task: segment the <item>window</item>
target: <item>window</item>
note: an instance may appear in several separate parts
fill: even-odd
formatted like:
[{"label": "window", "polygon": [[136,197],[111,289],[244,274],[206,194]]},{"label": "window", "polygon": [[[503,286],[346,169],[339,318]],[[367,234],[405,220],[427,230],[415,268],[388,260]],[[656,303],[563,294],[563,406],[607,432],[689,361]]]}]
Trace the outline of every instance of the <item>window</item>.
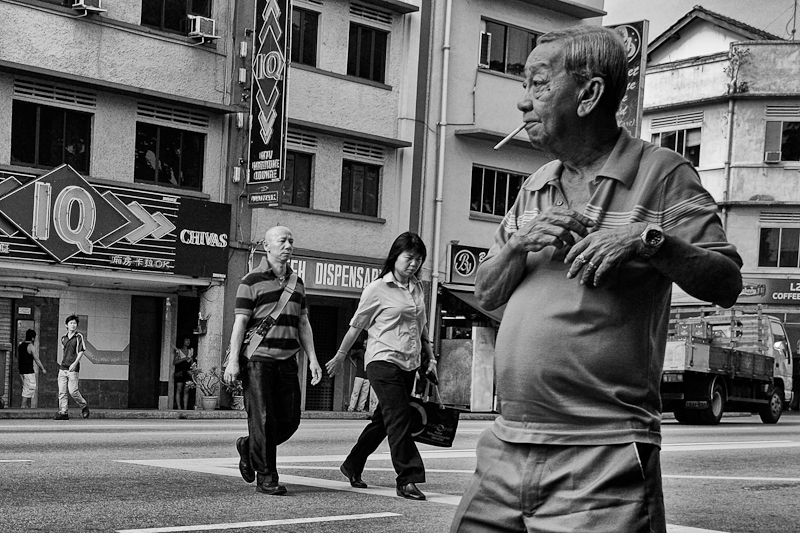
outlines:
[{"label": "window", "polygon": [[525,175],[512,173],[504,171],[491,169],[473,165],[471,189],[470,206],[471,212],[502,216],[506,214],[513,204],[526,177]]},{"label": "window", "polygon": [[766,121],[765,161],[771,161],[766,154],[778,152],[780,161],[800,161],[800,122],[784,121]]},{"label": "window", "polygon": [[350,24],[347,74],[381,83],[385,82],[385,73],[388,33],[371,28],[352,23]]},{"label": "window", "polygon": [[298,63],[316,67],[317,51],[318,20],[319,16],[317,13],[297,8],[293,8],[292,13],[292,32],[291,55],[291,62]]},{"label": "window", "polygon": [[699,166],[701,135],[701,128],[693,128],[673,131],[654,133],[652,135],[652,143],[658,146],[665,147],[677,152],[690,161],[694,167]]},{"label": "window", "polygon": [[198,190],[202,189],[205,135],[147,123],[137,123],[136,136],[134,178],[134,182],[152,183],[165,186],[189,188]]},{"label": "window", "polygon": [[15,100],[12,105],[11,162],[16,164],[46,167],[53,167],[66,163],[79,172],[88,173],[89,168],[91,137],[91,114]]},{"label": "window", "polygon": [[141,25],[184,34],[188,33],[188,22],[187,15],[191,14],[211,18],[212,0],[143,0]]},{"label": "window", "polygon": [[344,160],[343,165],[341,201],[340,212],[378,217],[378,201],[379,179],[381,166],[360,163]]},{"label": "window", "polygon": [[800,257],[800,228],[762,228],[760,233],[759,254],[759,267],[780,267],[799,268],[798,260]]},{"label": "window", "polygon": [[481,41],[481,65],[488,65],[488,69],[517,76],[524,77],[524,69],[527,58],[531,51],[535,48],[539,34],[515,27],[491,21],[484,21],[485,25],[484,36]]},{"label": "window", "polygon": [[282,183],[282,201],[283,205],[291,205],[301,207],[310,207],[310,183],[311,183],[313,155],[299,152],[287,151],[287,155],[285,173],[285,177]]}]

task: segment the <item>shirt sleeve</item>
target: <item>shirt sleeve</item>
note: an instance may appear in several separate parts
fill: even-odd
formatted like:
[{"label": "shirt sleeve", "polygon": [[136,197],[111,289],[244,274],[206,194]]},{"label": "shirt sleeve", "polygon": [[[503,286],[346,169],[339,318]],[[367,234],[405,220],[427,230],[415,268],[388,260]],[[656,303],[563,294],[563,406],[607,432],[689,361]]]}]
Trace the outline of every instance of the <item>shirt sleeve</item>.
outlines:
[{"label": "shirt sleeve", "polygon": [[675,236],[699,247],[721,253],[732,260],[741,268],[743,262],[734,245],[728,242],[718,214],[718,207],[711,196],[702,185],[698,174],[690,164],[686,163],[672,171],[663,182],[663,215],[661,226],[666,234]]},{"label": "shirt sleeve", "polygon": [[380,278],[366,287],[362,293],[358,307],[350,322],[350,326],[362,329],[368,329],[374,321],[380,310],[380,301],[378,297],[378,293],[379,283],[386,283]]},{"label": "shirt sleeve", "polygon": [[255,305],[255,300],[253,297],[251,284],[242,282],[239,286],[237,290],[235,302],[235,314],[241,314],[250,317],[254,311]]}]

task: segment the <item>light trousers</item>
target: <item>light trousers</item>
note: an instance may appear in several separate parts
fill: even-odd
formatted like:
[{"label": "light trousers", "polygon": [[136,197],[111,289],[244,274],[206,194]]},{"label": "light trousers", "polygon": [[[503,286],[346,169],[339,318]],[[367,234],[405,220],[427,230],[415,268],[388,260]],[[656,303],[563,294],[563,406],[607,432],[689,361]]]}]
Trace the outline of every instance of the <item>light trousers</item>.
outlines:
[{"label": "light trousers", "polygon": [[87,406],[87,402],[81,394],[79,390],[79,373],[77,372],[59,369],[58,378],[58,384],[59,412],[66,413],[68,409],[68,394],[72,397],[79,407],[83,408]]}]

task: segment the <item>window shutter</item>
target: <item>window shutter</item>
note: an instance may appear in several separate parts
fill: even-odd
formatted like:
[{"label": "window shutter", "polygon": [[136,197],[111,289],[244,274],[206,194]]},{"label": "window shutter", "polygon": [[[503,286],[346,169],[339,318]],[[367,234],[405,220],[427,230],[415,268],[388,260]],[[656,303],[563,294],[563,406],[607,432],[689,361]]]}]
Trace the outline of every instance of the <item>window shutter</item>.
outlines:
[{"label": "window shutter", "polygon": [[480,45],[479,68],[489,68],[490,64],[491,37],[491,33],[487,32],[481,32],[480,39]]},{"label": "window shutter", "polygon": [[766,121],[765,149],[765,162],[777,162],[781,160],[780,154],[782,146],[782,121]]}]

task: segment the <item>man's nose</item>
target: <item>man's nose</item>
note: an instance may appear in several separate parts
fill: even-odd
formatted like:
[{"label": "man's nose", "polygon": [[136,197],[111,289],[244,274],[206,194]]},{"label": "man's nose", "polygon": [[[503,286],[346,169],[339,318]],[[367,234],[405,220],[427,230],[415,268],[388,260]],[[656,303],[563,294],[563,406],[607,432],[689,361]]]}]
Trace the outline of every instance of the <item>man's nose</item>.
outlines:
[{"label": "man's nose", "polygon": [[526,91],[522,96],[517,103],[517,108],[524,113],[532,110],[532,103]]}]

